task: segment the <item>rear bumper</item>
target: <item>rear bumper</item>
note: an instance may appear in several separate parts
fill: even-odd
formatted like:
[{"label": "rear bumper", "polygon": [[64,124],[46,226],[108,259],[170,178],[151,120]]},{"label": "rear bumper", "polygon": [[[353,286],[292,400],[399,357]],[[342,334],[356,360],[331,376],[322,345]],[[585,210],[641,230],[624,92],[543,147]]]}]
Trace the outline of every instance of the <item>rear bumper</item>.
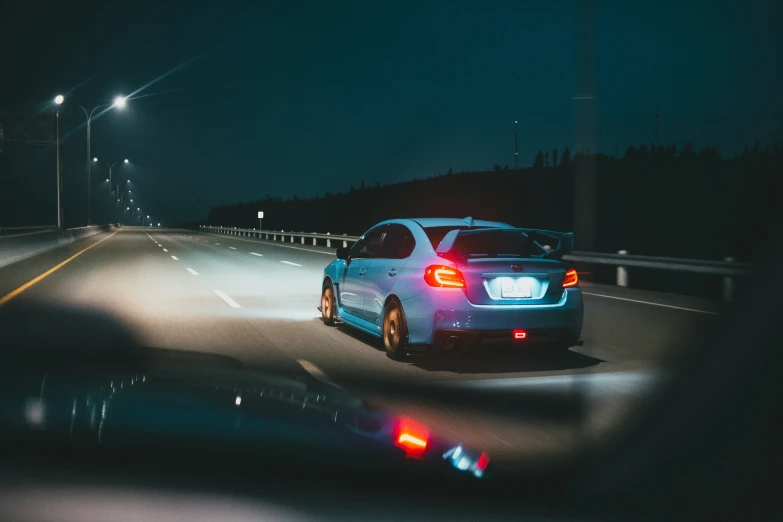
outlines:
[{"label": "rear bumper", "polygon": [[462,294],[460,299],[453,299],[446,303],[435,301],[412,299],[403,303],[408,323],[409,339],[411,344],[429,344],[438,343],[443,335],[453,335],[456,331],[462,336],[469,336],[494,338],[511,337],[511,332],[516,329],[522,329],[531,333],[530,340],[534,335],[543,342],[554,337],[554,343],[561,340],[574,344],[581,335],[584,311],[581,291],[578,287],[564,290],[562,297],[558,303],[549,305],[472,305]]},{"label": "rear bumper", "polygon": [[522,343],[526,345],[533,344],[561,344],[571,346],[577,345],[581,333],[573,328],[564,328],[560,329],[525,329],[526,337],[522,340],[514,340],[514,330],[479,330],[443,329],[435,331],[434,340],[435,345],[446,345],[455,341],[470,341],[474,342],[489,341]]}]

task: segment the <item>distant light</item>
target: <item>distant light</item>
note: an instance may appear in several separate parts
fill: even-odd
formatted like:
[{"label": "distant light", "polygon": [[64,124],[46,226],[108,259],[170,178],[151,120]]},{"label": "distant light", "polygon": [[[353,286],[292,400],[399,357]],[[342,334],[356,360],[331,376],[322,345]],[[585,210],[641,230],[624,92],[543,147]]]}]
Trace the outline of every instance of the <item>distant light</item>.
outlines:
[{"label": "distant light", "polygon": [[98,162],[98,158],[96,157],[94,157],[93,160],[93,162]]},{"label": "distant light", "polygon": [[64,101],[64,96],[62,95],[57,95],[54,99],[54,103],[58,105],[61,105]]},{"label": "distant light", "polygon": [[106,182],[109,182],[109,180],[107,177]]},{"label": "distant light", "polygon": [[141,209],[137,207],[137,211],[138,211]]},{"label": "distant light", "polygon": [[[127,180],[128,183],[130,183],[130,180]],[[129,190],[129,192],[130,192],[130,191]]]},{"label": "distant light", "polygon": [[124,159],[124,163],[127,164],[129,163],[129,161],[126,157],[126,159]]},{"label": "distant light", "polygon": [[147,215],[147,219],[148,218],[151,216]]},{"label": "distant light", "polygon": [[129,210],[130,208],[131,207],[126,207],[126,210]]},{"label": "distant light", "polygon": [[122,109],[126,107],[126,98],[123,96],[118,96],[114,98],[113,106],[118,107],[116,108]]},{"label": "distant light", "polygon": [[241,403],[241,400],[242,402],[241,396],[237,396],[235,400],[235,403],[238,407]]},{"label": "distant light", "polygon": [[130,199],[130,202],[133,202],[133,199]]},{"label": "distant light", "polygon": [[158,225],[159,226],[161,226],[159,222]]}]

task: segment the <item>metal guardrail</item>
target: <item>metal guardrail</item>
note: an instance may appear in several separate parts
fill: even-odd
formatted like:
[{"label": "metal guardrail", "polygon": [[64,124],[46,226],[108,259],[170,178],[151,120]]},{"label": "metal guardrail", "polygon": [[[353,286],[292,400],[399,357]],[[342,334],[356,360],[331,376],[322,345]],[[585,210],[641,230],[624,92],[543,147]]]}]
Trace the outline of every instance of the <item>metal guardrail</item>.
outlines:
[{"label": "metal guardrail", "polygon": [[44,232],[58,229],[56,225],[50,225],[48,226],[32,226],[10,227],[0,227],[0,236],[7,235],[13,235],[31,233]]},{"label": "metal guardrail", "polygon": [[[628,286],[628,267],[684,272],[718,276],[723,277],[723,299],[729,302],[733,296],[733,278],[747,276],[751,273],[753,265],[748,263],[739,263],[730,258],[722,260],[707,260],[654,256],[631,255],[624,251],[616,253],[602,253],[577,251],[562,258],[568,261],[589,264],[617,266],[617,286]],[[316,247],[320,239],[327,248],[340,246],[348,247],[350,243],[357,241],[360,237],[343,234],[294,232],[281,230],[277,231],[249,229],[233,227],[218,227],[201,225],[201,229],[209,232],[278,241],[295,243],[298,237],[300,244],[311,244]]]}]

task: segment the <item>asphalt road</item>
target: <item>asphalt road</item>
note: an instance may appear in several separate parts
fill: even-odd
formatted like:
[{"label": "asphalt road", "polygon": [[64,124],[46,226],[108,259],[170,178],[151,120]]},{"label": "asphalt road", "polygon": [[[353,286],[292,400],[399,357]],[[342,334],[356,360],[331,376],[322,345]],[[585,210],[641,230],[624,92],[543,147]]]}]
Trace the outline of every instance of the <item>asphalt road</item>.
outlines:
[{"label": "asphalt road", "polygon": [[[59,314],[52,321],[33,317],[22,326],[33,335],[49,335],[55,344],[64,338],[77,339],[98,349],[112,350],[111,341],[104,341],[94,333],[110,324],[142,346],[171,351],[210,355],[209,364],[238,364],[248,369],[310,375],[339,385],[357,377],[405,386],[407,382],[437,382],[461,388],[517,390],[572,387],[580,383],[589,396],[591,408],[585,427],[560,429],[517,420],[502,420],[480,414],[435,408],[406,400],[377,399],[398,410],[419,418],[439,431],[504,455],[524,451],[565,450],[577,439],[600,437],[619,419],[623,418],[645,391],[655,387],[658,378],[693,341],[693,336],[719,325],[723,317],[721,304],[694,298],[582,283],[585,300],[584,345],[559,355],[507,351],[412,358],[404,363],[388,360],[379,341],[345,327],[323,326],[318,310],[322,270],[335,256],[326,248],[178,230],[125,228],[115,233],[103,233],[0,269],[0,317],[13,311],[52,307],[84,315],[72,320]],[[4,341],[1,350],[15,349]]]}]

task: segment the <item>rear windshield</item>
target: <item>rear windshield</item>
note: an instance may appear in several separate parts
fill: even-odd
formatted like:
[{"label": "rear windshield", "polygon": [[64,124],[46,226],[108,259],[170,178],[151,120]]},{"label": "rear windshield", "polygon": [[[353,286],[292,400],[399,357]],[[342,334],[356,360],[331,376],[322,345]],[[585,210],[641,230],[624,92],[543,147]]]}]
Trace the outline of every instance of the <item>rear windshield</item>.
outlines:
[{"label": "rear windshield", "polygon": [[466,258],[485,257],[539,257],[548,252],[531,237],[519,230],[496,230],[481,231],[459,234],[452,248],[451,252]]},{"label": "rear windshield", "polygon": [[432,245],[433,249],[437,249],[445,235],[452,230],[463,230],[470,229],[475,230],[487,227],[451,226],[436,226],[432,227],[423,228]]}]

